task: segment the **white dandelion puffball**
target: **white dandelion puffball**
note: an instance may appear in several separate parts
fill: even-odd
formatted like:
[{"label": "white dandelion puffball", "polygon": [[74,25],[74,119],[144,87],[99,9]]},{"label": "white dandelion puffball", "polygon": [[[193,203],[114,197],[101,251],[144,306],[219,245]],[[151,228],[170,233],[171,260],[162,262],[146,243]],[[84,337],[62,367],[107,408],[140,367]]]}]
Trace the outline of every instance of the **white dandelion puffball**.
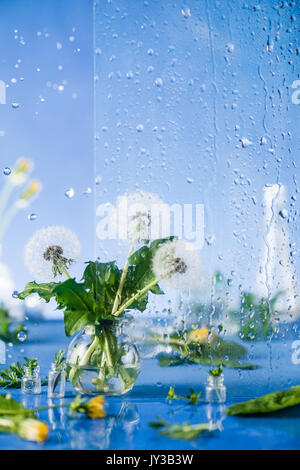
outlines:
[{"label": "white dandelion puffball", "polygon": [[153,259],[153,271],[158,278],[163,276],[166,286],[177,290],[194,289],[198,287],[201,281],[202,273],[202,267],[200,257],[197,249],[194,244],[181,240],[174,240],[161,245],[156,252]]},{"label": "white dandelion puffball", "polygon": [[168,207],[157,195],[140,190],[131,194],[118,197],[117,201],[118,223],[118,229],[120,238],[139,241],[156,239],[168,235],[157,233],[160,228],[158,223],[154,224],[163,214],[168,214]]},{"label": "white dandelion puffball", "polygon": [[50,226],[39,230],[38,229],[29,240],[25,248],[25,265],[36,280],[45,282],[53,279],[52,263],[45,258],[45,254],[49,248],[54,246],[62,248],[62,257],[75,261],[80,257],[80,243],[78,237],[70,230],[62,226]]}]

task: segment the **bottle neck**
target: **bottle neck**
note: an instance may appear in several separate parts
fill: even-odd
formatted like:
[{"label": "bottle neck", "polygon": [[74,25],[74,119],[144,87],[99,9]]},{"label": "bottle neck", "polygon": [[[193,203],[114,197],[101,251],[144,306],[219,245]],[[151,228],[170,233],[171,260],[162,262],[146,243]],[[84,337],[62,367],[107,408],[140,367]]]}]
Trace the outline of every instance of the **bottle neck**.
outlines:
[{"label": "bottle neck", "polygon": [[222,374],[218,376],[216,376],[208,375],[208,380],[207,378],[208,385],[212,386],[213,387],[218,387],[223,386],[224,382],[224,375]]},{"label": "bottle neck", "polygon": [[28,376],[33,377],[37,377],[39,376],[39,372],[40,370],[39,366],[38,366],[34,368],[29,367],[25,367],[24,369],[25,371],[25,375]]}]

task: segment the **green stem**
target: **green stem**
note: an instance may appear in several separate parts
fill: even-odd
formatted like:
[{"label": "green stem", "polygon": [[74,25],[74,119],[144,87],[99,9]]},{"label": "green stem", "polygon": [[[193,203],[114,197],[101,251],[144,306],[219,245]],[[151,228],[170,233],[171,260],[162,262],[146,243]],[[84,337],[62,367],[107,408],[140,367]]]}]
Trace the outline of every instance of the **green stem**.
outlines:
[{"label": "green stem", "polygon": [[110,351],[108,339],[106,334],[105,333],[105,338],[104,342],[105,348],[105,353],[106,357],[109,367],[113,367],[114,366],[113,363]]},{"label": "green stem", "polygon": [[[60,405],[54,405],[43,407],[27,410],[1,410],[0,408],[0,415],[10,416],[23,415],[32,415],[36,412],[44,411],[50,409],[61,408],[65,408],[70,406],[66,404],[62,404]],[[1,420],[3,418],[0,418],[0,422]]]},{"label": "green stem", "polygon": [[67,279],[71,279],[71,277],[66,268],[62,265],[61,264],[60,268],[62,272],[65,276]]},{"label": "green stem", "polygon": [[15,202],[8,210],[3,218],[2,217],[0,232],[0,239],[2,239],[5,232],[8,226],[20,208],[19,207]]},{"label": "green stem", "polygon": [[114,315],[115,316],[117,317],[122,314],[124,310],[128,308],[132,303],[138,299],[143,295],[149,290],[156,285],[163,279],[167,276],[160,276],[162,277],[156,279],[147,285],[142,289],[138,291],[118,309]]},{"label": "green stem", "polygon": [[[85,353],[83,357],[80,361],[78,365],[79,366],[83,366],[87,364],[92,354],[95,350],[97,347],[99,343],[99,339],[96,335],[93,341],[86,352]],[[69,374],[69,379],[71,382],[76,372],[76,366],[73,366]]]},{"label": "green stem", "polygon": [[131,245],[129,251],[124,268],[123,269],[121,277],[119,286],[114,302],[112,311],[112,315],[113,315],[117,312],[121,299],[121,297],[126,278],[128,271],[129,266],[130,258],[132,254],[136,243],[136,239],[135,238]]}]

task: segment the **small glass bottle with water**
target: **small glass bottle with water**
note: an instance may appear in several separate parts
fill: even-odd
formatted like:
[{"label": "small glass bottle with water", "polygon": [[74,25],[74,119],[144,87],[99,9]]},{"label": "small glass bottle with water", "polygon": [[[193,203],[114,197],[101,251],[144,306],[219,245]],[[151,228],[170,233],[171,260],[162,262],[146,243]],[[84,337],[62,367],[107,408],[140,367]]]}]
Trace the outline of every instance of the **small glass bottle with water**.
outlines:
[{"label": "small glass bottle with water", "polygon": [[22,378],[21,385],[21,389],[22,393],[27,394],[40,394],[41,392],[41,379],[39,375],[40,370],[39,366],[34,366],[36,367],[24,367],[25,374]]},{"label": "small glass bottle with water", "polygon": [[65,394],[66,374],[65,365],[59,365],[59,368],[55,363],[51,363],[51,368],[48,375],[48,397],[51,398],[62,398],[66,395]]},{"label": "small glass bottle with water", "polygon": [[224,384],[224,375],[222,374],[218,375],[214,375],[208,374],[206,389],[205,388],[206,396],[206,402],[211,403],[225,403],[226,399],[226,388]]}]

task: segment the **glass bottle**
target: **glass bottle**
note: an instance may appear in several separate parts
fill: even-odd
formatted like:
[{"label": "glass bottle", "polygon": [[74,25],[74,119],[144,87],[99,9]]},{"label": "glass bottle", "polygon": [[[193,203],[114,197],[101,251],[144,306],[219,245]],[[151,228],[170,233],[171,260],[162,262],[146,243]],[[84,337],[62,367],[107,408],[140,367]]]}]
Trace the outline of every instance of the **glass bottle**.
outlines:
[{"label": "glass bottle", "polygon": [[65,395],[66,373],[64,365],[60,365],[58,368],[55,363],[51,363],[51,368],[48,375],[48,397],[51,398],[63,398]]},{"label": "glass bottle", "polygon": [[21,385],[21,389],[22,393],[27,394],[40,394],[41,392],[41,380],[39,374],[40,369],[38,365],[37,367],[24,367],[25,373],[22,379]]},{"label": "glass bottle", "polygon": [[0,364],[6,364],[6,346],[4,341],[0,340]]},{"label": "glass bottle", "polygon": [[207,379],[207,383],[205,391],[206,393],[206,401],[209,403],[224,403],[226,400],[226,388],[224,385],[224,375],[222,374],[218,376],[213,376],[209,374]]}]

